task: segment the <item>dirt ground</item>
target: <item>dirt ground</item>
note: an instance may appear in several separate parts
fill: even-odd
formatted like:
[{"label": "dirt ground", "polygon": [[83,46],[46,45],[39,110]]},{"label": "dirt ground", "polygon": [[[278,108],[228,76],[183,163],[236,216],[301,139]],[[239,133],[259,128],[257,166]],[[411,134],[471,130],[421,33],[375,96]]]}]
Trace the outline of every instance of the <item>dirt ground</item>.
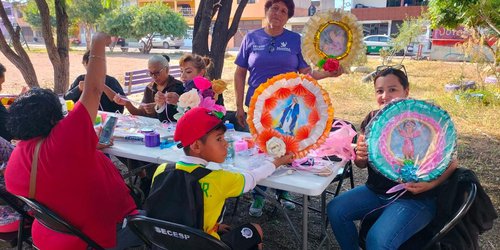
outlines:
[{"label": "dirt ground", "polygon": [[[227,221],[234,225],[249,221],[261,224],[265,233],[265,249],[298,249],[300,245],[295,238],[293,233],[283,215],[280,211],[275,212],[272,206],[268,203],[264,210],[264,214],[261,218],[255,219],[248,216],[248,210],[251,200],[251,195],[247,194],[241,198],[235,216],[236,217],[228,216]],[[108,53],[107,68],[108,74],[115,77],[122,83],[124,79],[124,72],[146,68],[149,55],[145,55],[137,53]],[[35,67],[39,82],[42,87],[46,87],[53,88],[53,69],[46,52],[29,53]],[[17,94],[25,84],[20,72],[0,52],[0,62],[7,68],[6,77],[6,82],[1,86],[3,87],[2,94]],[[321,239],[321,216],[317,213],[311,212],[309,218],[309,249],[317,249]],[[500,249],[500,241],[498,237],[500,234],[500,226],[497,220],[493,229],[487,232],[480,237],[481,249]],[[80,62],[84,51],[70,51],[70,82],[80,74],[84,74],[84,69]],[[302,209],[299,207],[294,211],[289,213],[292,223],[298,228],[297,230],[301,236],[302,220]],[[366,179],[366,172],[362,170],[354,169],[355,179],[357,185],[363,183]],[[324,249],[338,249],[336,242],[332,235],[331,229],[328,229],[327,234],[331,236]],[[233,67],[229,66],[224,69],[224,75],[228,78],[232,77]],[[319,197],[312,197],[310,205],[319,208]],[[171,54],[172,65],[176,65],[181,54]],[[228,210],[225,214],[231,214],[234,205],[234,201],[230,201]],[[478,174],[481,176],[488,176],[487,170]],[[488,194],[498,197],[498,191]],[[334,190],[336,183],[329,187],[330,190]],[[299,196],[295,196],[299,202],[303,199]],[[348,183],[343,184],[344,189],[348,188]],[[494,204],[499,212],[499,204]],[[229,109],[233,108],[230,104]],[[232,100],[226,100],[230,103]],[[333,197],[329,196],[328,200]]]},{"label": "dirt ground", "polygon": [[[109,53],[107,61],[107,74],[113,76],[123,83],[125,72],[135,70],[147,68],[147,60],[150,56],[137,53]],[[46,53],[44,52],[40,52],[38,53],[30,53],[30,57],[35,69],[39,83],[43,87],[53,88],[53,70],[52,65]],[[20,91],[25,82],[21,74],[10,61],[7,60],[4,55],[0,53],[0,62],[7,68],[6,77],[6,82],[2,85],[3,87],[2,94],[15,94]],[[84,51],[70,51],[70,84],[79,75],[85,73],[85,70],[81,62]],[[173,59],[172,63],[177,63]]]}]

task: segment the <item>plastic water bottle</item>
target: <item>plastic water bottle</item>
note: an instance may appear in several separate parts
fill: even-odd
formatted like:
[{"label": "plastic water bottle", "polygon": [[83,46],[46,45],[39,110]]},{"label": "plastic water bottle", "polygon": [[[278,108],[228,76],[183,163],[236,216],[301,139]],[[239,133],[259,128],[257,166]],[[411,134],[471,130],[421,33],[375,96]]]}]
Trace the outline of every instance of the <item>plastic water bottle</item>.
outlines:
[{"label": "plastic water bottle", "polygon": [[235,150],[234,151],[235,132],[234,125],[228,121],[226,121],[225,124],[227,130],[226,131],[224,137],[228,144],[228,150],[226,158],[223,164],[222,163],[223,168],[227,169],[232,167],[234,166]]}]

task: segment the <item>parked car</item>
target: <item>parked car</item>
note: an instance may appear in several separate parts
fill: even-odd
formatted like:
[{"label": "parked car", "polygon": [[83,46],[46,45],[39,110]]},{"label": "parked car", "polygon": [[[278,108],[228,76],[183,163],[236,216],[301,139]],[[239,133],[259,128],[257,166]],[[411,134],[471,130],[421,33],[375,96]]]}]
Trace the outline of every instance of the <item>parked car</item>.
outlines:
[{"label": "parked car", "polygon": [[[153,35],[152,44],[153,48],[163,48],[167,49],[172,48],[179,49],[180,47],[184,46],[184,39],[180,37],[173,37],[172,35],[166,36],[164,36],[159,34],[155,34]],[[147,41],[147,37],[144,37],[140,39],[139,43],[142,47],[143,46],[145,45]]]},{"label": "parked car", "polygon": [[367,49],[366,54],[375,53],[379,54],[381,49],[388,49],[392,48],[391,42],[391,38],[389,36],[385,35],[371,35],[364,37],[364,39],[363,40],[365,44]]}]

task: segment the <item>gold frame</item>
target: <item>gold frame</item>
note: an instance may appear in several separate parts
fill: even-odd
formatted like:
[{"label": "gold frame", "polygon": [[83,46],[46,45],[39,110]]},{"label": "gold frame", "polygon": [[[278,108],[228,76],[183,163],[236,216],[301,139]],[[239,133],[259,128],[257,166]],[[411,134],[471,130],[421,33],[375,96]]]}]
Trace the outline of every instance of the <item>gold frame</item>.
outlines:
[{"label": "gold frame", "polygon": [[[329,21],[325,23],[321,25],[321,26],[316,32],[314,41],[314,45],[318,53],[324,58],[333,58],[339,60],[340,60],[347,56],[350,52],[353,40],[352,37],[352,32],[350,28],[345,24],[341,22],[335,21]],[[347,36],[347,42],[345,51],[339,56],[335,56],[329,55],[325,53],[319,48],[320,46],[320,37],[322,32],[330,25],[336,25],[343,29],[346,32]]]},{"label": "gold frame", "polygon": [[303,55],[307,63],[311,64],[317,69],[323,70],[318,67],[318,62],[331,58],[330,55],[327,55],[319,49],[319,35],[329,24],[336,24],[347,31],[348,43],[348,47],[342,56],[333,57],[338,60],[340,64],[344,69],[344,71],[349,71],[351,65],[361,53],[365,53],[363,43],[363,34],[362,29],[355,16],[349,12],[338,9],[333,9],[335,10],[322,11],[311,17],[305,25],[303,32],[303,37],[301,46]]}]

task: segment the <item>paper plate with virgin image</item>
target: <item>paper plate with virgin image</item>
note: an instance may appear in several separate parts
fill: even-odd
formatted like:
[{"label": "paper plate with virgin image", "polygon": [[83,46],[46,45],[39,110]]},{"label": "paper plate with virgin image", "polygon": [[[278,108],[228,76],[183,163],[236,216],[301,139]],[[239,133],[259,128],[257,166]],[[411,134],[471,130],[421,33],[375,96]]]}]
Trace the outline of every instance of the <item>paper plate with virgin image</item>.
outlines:
[{"label": "paper plate with virgin image", "polygon": [[325,140],[329,133],[332,126],[333,116],[334,111],[328,94],[312,77],[292,72],[275,76],[259,86],[252,97],[250,102],[247,120],[250,131],[255,138],[260,149],[273,156],[280,156],[288,152],[294,153],[295,158],[301,158],[307,155],[309,150],[319,147]]},{"label": "paper plate with virgin image", "polygon": [[345,70],[349,70],[350,66],[360,54],[365,52],[363,44],[363,34],[361,26],[358,24],[355,16],[349,12],[343,11],[339,9],[324,11],[317,13],[309,19],[303,30],[302,48],[302,52],[305,58],[309,63],[314,64],[317,68],[328,71],[335,71],[340,64]]},{"label": "paper plate with virgin image", "polygon": [[401,99],[390,103],[377,113],[367,127],[366,134],[366,142],[368,146],[368,160],[375,169],[388,178],[396,182],[412,182],[431,181],[439,177],[447,169],[456,148],[456,132],[455,127],[448,113],[434,104],[420,100],[410,99]]}]

